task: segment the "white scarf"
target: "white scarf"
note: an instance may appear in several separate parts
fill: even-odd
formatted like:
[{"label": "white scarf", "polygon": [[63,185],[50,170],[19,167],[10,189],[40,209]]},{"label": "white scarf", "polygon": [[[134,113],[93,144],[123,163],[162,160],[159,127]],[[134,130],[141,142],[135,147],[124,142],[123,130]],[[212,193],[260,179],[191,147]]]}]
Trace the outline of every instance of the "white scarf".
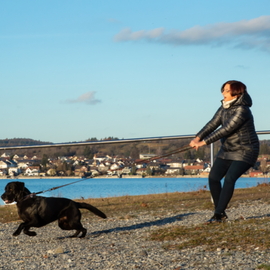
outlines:
[{"label": "white scarf", "polygon": [[223,101],[225,100],[222,101],[223,105],[223,108],[228,109],[231,105],[237,98],[237,97],[229,101]]}]

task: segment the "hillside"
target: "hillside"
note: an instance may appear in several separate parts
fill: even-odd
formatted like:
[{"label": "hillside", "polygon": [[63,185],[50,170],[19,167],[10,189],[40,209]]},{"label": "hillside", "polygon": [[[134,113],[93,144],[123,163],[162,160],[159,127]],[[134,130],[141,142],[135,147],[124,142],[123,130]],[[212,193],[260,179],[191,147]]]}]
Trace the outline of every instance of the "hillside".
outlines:
[{"label": "hillside", "polygon": [[46,144],[50,144],[50,142],[44,142],[37,140],[30,139],[26,138],[16,138],[12,139],[4,139],[0,140],[0,145],[1,147],[22,146],[37,145]]},{"label": "hillside", "polygon": [[[189,144],[190,140],[188,139],[180,139],[176,140],[170,140],[149,142],[145,142],[121,144],[95,145],[96,146],[64,146],[52,148],[40,148],[26,150],[22,149],[5,151],[0,149],[0,155],[8,152],[9,155],[17,154],[18,155],[35,155],[41,157],[45,154],[50,157],[67,156],[77,155],[80,156],[84,156],[88,158],[92,158],[94,154],[106,154],[112,156],[117,156],[115,155],[126,157],[130,156],[133,158],[138,158],[140,153],[161,155],[180,147]],[[13,139],[8,139],[0,140],[0,147],[38,145],[51,144],[51,142],[40,141],[27,138],[15,138]],[[206,160],[210,160],[210,147],[202,147],[197,152],[193,150],[178,154],[173,156],[174,159],[189,159],[198,158]],[[261,154],[270,154],[270,140],[263,140],[261,143]],[[214,146],[215,155],[220,147],[220,142],[216,142]],[[109,139],[117,140],[117,138],[109,137],[101,140],[111,140]],[[85,141],[96,141],[96,138],[92,138]]]}]

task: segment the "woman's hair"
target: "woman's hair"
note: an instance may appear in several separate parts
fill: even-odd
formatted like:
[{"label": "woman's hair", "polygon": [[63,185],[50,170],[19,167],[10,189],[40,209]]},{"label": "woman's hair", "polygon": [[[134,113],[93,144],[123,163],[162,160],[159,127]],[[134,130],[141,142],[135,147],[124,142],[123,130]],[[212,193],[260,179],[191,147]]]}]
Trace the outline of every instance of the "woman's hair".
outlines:
[{"label": "woman's hair", "polygon": [[226,82],[222,85],[221,90],[222,93],[224,90],[225,85],[228,84],[230,85],[231,93],[232,96],[235,96],[240,97],[243,93],[247,93],[246,86],[246,85],[239,81],[233,80],[231,80]]}]

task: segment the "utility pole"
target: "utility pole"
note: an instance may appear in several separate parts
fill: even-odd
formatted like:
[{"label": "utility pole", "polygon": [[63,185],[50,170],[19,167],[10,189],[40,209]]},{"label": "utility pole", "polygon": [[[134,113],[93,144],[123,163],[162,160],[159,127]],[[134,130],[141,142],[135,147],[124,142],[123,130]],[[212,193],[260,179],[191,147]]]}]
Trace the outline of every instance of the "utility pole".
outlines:
[{"label": "utility pole", "polygon": [[214,160],[214,143],[211,143],[210,146],[210,156],[211,168],[213,166]]}]

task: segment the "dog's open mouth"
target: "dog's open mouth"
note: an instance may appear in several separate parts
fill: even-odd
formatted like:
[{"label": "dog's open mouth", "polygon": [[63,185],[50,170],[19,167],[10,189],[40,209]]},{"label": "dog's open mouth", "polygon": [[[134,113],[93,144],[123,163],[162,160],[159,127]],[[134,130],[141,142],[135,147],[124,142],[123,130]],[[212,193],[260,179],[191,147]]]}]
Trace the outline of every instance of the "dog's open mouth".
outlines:
[{"label": "dog's open mouth", "polygon": [[8,200],[3,201],[6,203],[4,204],[12,204],[16,202],[9,200]]}]

